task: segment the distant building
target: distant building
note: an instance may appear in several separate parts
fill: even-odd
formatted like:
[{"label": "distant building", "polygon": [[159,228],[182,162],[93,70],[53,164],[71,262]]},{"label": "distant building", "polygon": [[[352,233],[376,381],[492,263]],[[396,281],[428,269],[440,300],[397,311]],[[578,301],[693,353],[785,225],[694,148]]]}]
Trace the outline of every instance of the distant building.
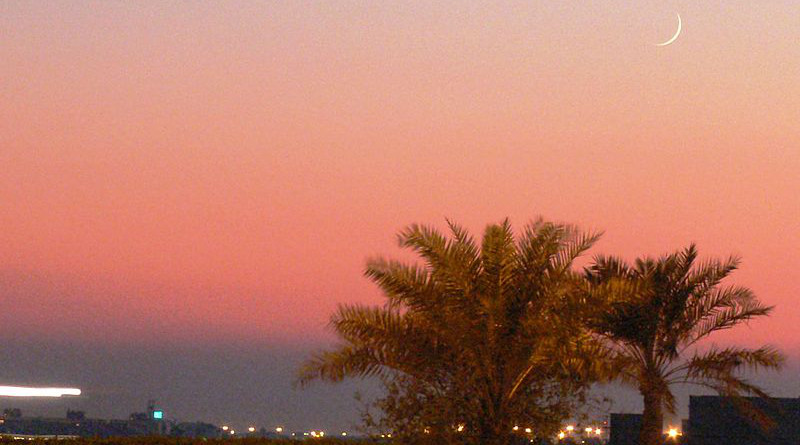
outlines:
[{"label": "distant building", "polygon": [[70,421],[74,421],[79,422],[85,420],[85,411],[68,410],[66,415],[66,419]]},{"label": "distant building", "polygon": [[23,436],[37,436],[70,437],[74,436],[93,437],[111,437],[165,435],[169,435],[172,423],[153,417],[154,410],[150,406],[147,413],[133,413],[128,420],[87,419],[84,412],[68,410],[65,418],[23,417],[19,409],[5,409],[0,422],[0,436],[14,435]]},{"label": "distant building", "polygon": [[153,421],[123,420],[87,419],[76,421],[65,418],[21,417],[23,418],[5,419],[0,426],[0,435],[14,434],[19,435],[46,436],[71,436],[94,437],[113,437],[159,435],[164,434],[164,426]]},{"label": "distant building", "polygon": [[[745,398],[746,405],[744,409],[726,398],[717,396],[691,396],[689,404],[688,445],[795,445],[800,444],[800,399],[794,398]],[[761,425],[758,415],[747,409],[747,405],[761,411],[769,420],[770,425]]]},{"label": "distant building", "polygon": [[642,422],[642,414],[620,413],[610,413],[610,425],[609,445],[638,445],[638,440]]},{"label": "distant building", "polygon": [[207,438],[222,438],[225,432],[220,428],[211,424],[203,422],[181,422],[172,427],[170,435],[176,437]]},{"label": "distant building", "polygon": [[20,409],[18,408],[12,408],[10,409],[4,409],[3,412],[2,418],[5,419],[15,419],[20,418],[22,417],[22,413]]}]

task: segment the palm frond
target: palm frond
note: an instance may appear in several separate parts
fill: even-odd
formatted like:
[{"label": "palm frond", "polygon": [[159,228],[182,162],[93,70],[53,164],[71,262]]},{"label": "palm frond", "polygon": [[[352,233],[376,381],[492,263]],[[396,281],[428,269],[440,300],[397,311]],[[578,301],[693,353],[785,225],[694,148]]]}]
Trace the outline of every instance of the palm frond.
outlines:
[{"label": "palm frond", "polygon": [[315,354],[301,366],[294,384],[295,386],[304,387],[308,385],[315,379],[320,379],[335,382],[340,381],[347,377],[367,377],[384,375],[386,369],[382,363],[382,359],[379,355],[379,351],[364,347],[359,348],[345,345],[336,350],[319,352]]},{"label": "palm frond", "polygon": [[429,271],[425,268],[415,264],[407,264],[382,258],[368,259],[364,275],[379,286],[387,298],[390,305],[407,305],[411,307],[436,303],[436,294],[435,284],[431,279]]},{"label": "palm frond", "polygon": [[770,306],[764,306],[754,299],[737,299],[736,294],[751,294],[748,288],[734,288],[729,290],[721,290],[718,295],[709,296],[708,302],[702,309],[700,318],[695,314],[690,315],[695,322],[686,331],[683,341],[685,349],[717,331],[729,329],[737,325],[757,317],[769,315],[774,308]]},{"label": "palm frond", "polygon": [[774,348],[767,346],[755,349],[750,349],[737,347],[713,348],[703,353],[697,353],[685,363],[685,381],[700,382],[717,385],[717,384],[730,385],[731,389],[740,388],[748,392],[759,393],[755,388],[747,385],[744,381],[737,378],[735,374],[744,370],[775,369],[781,368],[785,361],[784,356]]}]

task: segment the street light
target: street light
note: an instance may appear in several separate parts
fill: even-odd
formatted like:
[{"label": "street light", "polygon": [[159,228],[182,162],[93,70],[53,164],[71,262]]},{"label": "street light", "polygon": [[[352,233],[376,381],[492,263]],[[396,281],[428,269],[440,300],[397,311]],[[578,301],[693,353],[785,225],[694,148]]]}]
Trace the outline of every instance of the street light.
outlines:
[{"label": "street light", "polygon": [[678,438],[676,437],[680,434],[679,432],[676,428],[670,428],[667,433],[670,438],[673,439]]}]

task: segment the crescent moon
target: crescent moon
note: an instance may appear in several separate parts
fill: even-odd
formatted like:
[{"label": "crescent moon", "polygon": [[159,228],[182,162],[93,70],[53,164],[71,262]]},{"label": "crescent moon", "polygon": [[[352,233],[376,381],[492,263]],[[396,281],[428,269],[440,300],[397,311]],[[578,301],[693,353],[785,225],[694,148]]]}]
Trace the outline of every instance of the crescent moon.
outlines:
[{"label": "crescent moon", "polygon": [[676,32],[672,38],[671,38],[665,42],[656,44],[656,46],[666,46],[674,42],[679,36],[681,32],[682,28],[682,23],[681,18],[679,14],[677,14],[678,22],[678,27]]}]

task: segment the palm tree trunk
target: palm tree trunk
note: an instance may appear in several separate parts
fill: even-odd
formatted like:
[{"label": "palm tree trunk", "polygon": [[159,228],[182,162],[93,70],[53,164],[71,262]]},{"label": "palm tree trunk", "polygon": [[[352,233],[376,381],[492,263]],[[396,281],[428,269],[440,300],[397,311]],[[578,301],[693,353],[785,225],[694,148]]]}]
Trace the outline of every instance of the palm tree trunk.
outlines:
[{"label": "palm tree trunk", "polygon": [[478,425],[479,430],[478,435],[480,445],[509,445],[513,437],[511,433],[511,427],[508,422],[504,422],[487,417]]},{"label": "palm tree trunk", "polygon": [[511,434],[494,431],[495,432],[486,432],[480,435],[480,445],[510,445],[512,438]]},{"label": "palm tree trunk", "polygon": [[663,420],[662,401],[659,395],[647,390],[641,390],[644,401],[644,407],[642,423],[639,438],[639,445],[662,445],[663,439]]},{"label": "palm tree trunk", "polygon": [[512,438],[510,421],[506,419],[504,413],[502,391],[498,389],[489,382],[487,382],[488,396],[482,405],[483,410],[483,414],[480,418],[478,426],[478,437],[481,445],[510,445]]}]

